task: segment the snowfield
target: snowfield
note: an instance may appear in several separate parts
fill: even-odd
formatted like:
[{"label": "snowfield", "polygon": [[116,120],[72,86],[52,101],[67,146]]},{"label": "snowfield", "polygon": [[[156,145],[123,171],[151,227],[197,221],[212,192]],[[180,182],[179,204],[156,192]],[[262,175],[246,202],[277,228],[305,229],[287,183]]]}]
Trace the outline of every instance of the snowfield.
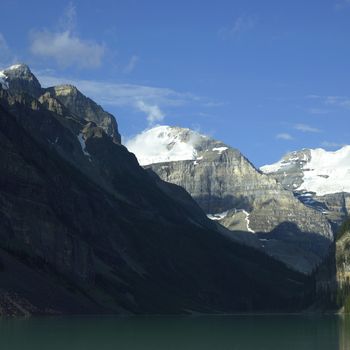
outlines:
[{"label": "snowfield", "polygon": [[159,126],[146,130],[125,143],[126,147],[137,156],[140,165],[146,165],[163,162],[187,160],[197,160],[197,152],[195,148],[196,145],[200,140],[204,136],[192,131],[188,129],[177,128],[168,126]]},{"label": "snowfield", "polygon": [[89,157],[90,157],[90,155],[86,150],[86,146],[83,134],[81,133],[80,132],[77,136],[79,142],[81,146],[82,150],[84,154],[85,155]]},{"label": "snowfield", "polygon": [[214,151],[215,151],[219,153],[219,154],[223,154],[221,153],[228,149],[228,147],[215,147],[211,150]]},{"label": "snowfield", "polygon": [[228,211],[223,211],[225,212],[212,214],[207,214],[207,217],[212,220],[217,221],[222,219],[226,217],[228,213]]},{"label": "snowfield", "polygon": [[299,162],[299,164],[303,173],[303,183],[297,188],[294,190],[313,192],[320,196],[340,192],[350,192],[350,145],[347,145],[336,151],[327,151],[320,148],[314,149],[310,149],[310,158],[305,155],[300,159],[289,158],[289,161],[281,160],[277,163],[261,167],[261,170],[266,173],[280,172],[282,171],[293,163]]},{"label": "snowfield", "polygon": [[304,167],[304,172],[303,183],[297,190],[305,190],[317,193],[317,195],[322,195],[340,192],[350,192],[350,146],[346,146],[334,152],[328,152],[322,149],[317,149],[311,150],[311,159]]}]

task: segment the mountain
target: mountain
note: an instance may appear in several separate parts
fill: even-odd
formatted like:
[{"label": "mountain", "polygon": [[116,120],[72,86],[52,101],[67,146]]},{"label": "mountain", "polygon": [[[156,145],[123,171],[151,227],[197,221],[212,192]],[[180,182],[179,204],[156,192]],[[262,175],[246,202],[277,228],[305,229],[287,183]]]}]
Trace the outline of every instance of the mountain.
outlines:
[{"label": "mountain", "polygon": [[0,311],[6,315],[92,313],[150,314],[203,312],[208,313],[221,313],[249,311],[301,310],[312,302],[313,280],[288,268],[255,248],[249,247],[230,237],[229,232],[208,218],[192,198],[180,187],[164,182],[153,172],[140,167],[134,155],[119,143],[117,124],[112,116],[72,86],[42,88],[27,66],[17,65],[1,72],[0,106]]},{"label": "mountain", "polygon": [[261,167],[262,171],[275,177],[285,188],[293,191],[298,197],[302,201],[307,205],[315,208],[324,213],[335,226],[339,226],[342,222],[350,213],[350,146],[345,146],[335,152],[329,152],[322,149],[305,149],[286,154],[281,160],[274,164],[268,165]]},{"label": "mountain", "polygon": [[166,126],[160,126],[147,130],[127,143],[128,149],[135,153],[140,163],[147,168],[151,168],[162,180],[181,186],[187,190],[209,217],[213,219],[232,231],[231,236],[235,236],[237,231],[244,231],[261,250],[282,261],[292,268],[305,273],[310,273],[327,256],[333,237],[331,227],[322,213],[306,206],[295,197],[292,192],[283,188],[274,177],[264,174],[253,166],[239,151],[221,142],[188,129]]}]

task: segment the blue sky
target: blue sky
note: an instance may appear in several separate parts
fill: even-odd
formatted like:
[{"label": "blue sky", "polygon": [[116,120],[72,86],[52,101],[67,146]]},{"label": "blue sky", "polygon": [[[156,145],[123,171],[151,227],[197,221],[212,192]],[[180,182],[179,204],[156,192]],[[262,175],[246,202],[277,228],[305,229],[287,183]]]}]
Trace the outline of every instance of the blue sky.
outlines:
[{"label": "blue sky", "polygon": [[28,63],[44,85],[70,81],[116,116],[122,136],[128,138],[155,124],[167,124],[193,128],[223,141],[239,149],[257,166],[276,161],[286,152],[306,147],[320,147],[333,150],[350,143],[350,0],[279,0],[183,1],[152,0],[98,1],[35,1],[1,0],[0,45],[0,66],[4,67],[15,62]]}]

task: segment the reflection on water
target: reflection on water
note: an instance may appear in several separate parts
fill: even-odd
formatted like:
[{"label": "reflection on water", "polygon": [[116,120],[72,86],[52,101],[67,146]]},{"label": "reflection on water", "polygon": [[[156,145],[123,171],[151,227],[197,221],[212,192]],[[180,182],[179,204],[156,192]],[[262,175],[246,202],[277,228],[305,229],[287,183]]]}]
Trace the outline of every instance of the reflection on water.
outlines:
[{"label": "reflection on water", "polygon": [[162,349],[166,350],[179,349],[193,349],[268,350],[350,350],[350,319],[345,317],[329,316],[318,317],[312,316],[278,315],[260,316],[185,317],[133,317],[127,318],[105,317],[70,318],[40,318],[24,320],[0,320],[0,349],[13,350],[26,349],[71,350],[105,350]]}]

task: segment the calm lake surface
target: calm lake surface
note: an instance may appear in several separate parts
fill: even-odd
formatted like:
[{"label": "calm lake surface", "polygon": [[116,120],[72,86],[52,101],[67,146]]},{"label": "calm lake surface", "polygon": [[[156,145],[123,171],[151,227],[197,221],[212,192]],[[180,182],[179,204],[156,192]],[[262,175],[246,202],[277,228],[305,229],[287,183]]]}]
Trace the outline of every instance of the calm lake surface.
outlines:
[{"label": "calm lake surface", "polygon": [[0,321],[0,349],[7,350],[31,349],[60,350],[99,350],[110,349],[127,350],[139,349],[166,350],[199,349],[261,350],[350,350],[350,317],[326,316],[318,317],[312,316],[279,315],[265,316],[230,316],[196,317],[128,317],[121,318],[113,317],[34,318],[30,319],[9,319]]}]

